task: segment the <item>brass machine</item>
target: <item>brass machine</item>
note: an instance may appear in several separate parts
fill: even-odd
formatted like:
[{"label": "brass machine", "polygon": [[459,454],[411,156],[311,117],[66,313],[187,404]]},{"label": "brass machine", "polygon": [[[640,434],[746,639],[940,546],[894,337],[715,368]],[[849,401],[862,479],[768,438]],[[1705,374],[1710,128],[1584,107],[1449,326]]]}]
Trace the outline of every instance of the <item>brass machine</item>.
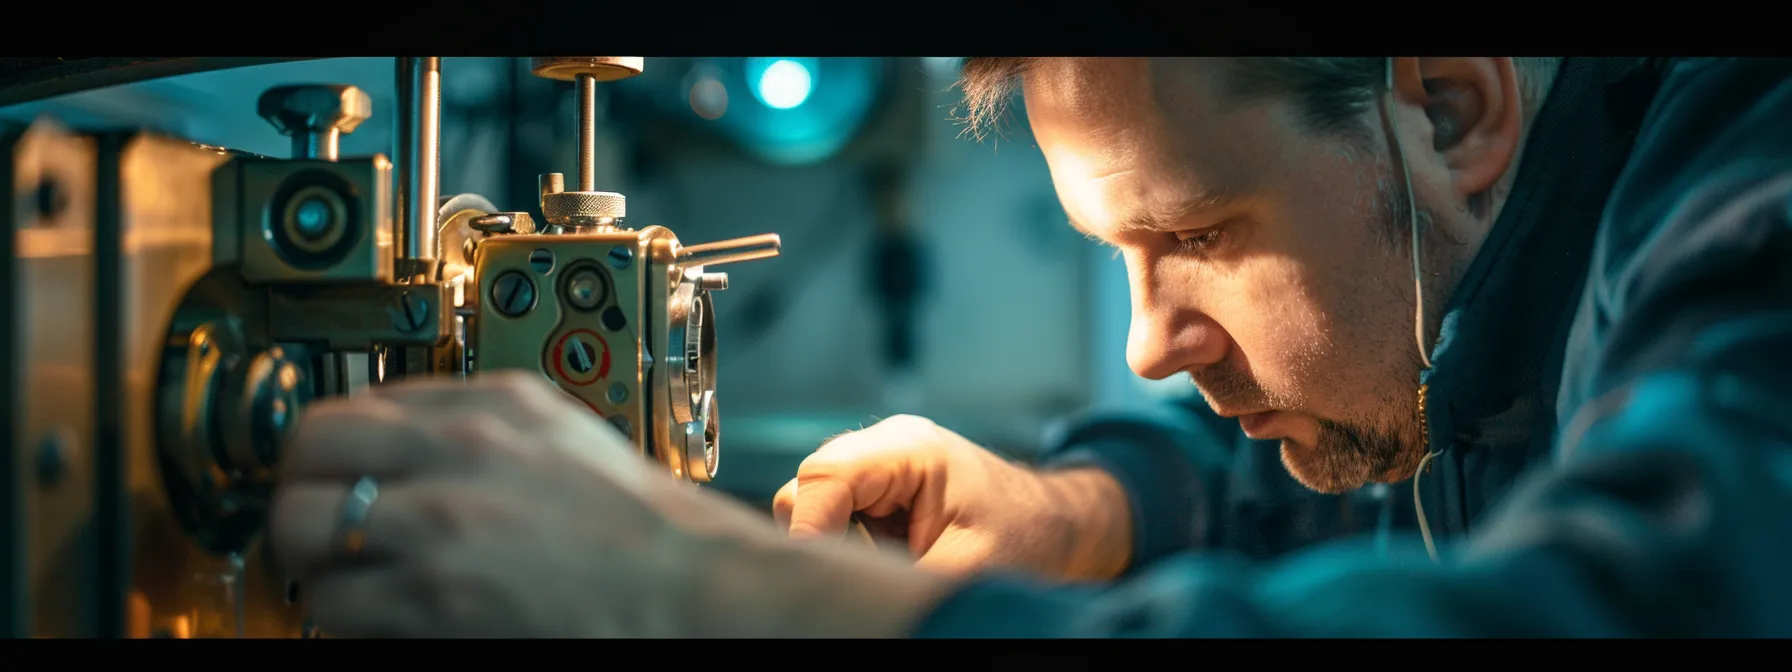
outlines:
[{"label": "brass machine", "polygon": [[287,86],[266,91],[259,114],[293,141],[291,158],[253,156],[148,133],[74,133],[46,120],[5,134],[8,216],[14,228],[5,276],[13,288],[4,307],[17,327],[4,337],[13,459],[5,482],[6,552],[0,554],[0,632],[11,637],[311,637],[299,593],[265,562],[258,544],[285,435],[310,401],[405,377],[517,369],[540,372],[603,416],[675,476],[701,483],[715,476],[720,433],[715,387],[716,337],[710,294],[728,286],[717,265],[777,256],[781,244],[774,233],[688,247],[662,226],[626,227],[626,197],[594,185],[595,86],[641,73],[640,57],[535,58],[534,74],[577,83],[579,164],[571,190],[561,174],[542,175],[539,213],[499,209],[481,196],[438,196],[440,59],[399,58],[398,157],[339,157],[338,140],[374,115],[367,94],[351,86]]}]

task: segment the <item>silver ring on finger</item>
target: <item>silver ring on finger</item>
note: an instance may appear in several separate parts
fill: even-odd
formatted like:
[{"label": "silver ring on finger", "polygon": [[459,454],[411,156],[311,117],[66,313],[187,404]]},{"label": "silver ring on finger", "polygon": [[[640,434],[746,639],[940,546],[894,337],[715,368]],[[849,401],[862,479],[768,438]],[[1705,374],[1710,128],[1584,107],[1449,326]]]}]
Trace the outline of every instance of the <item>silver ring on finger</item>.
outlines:
[{"label": "silver ring on finger", "polygon": [[367,519],[369,510],[379,494],[377,480],[370,476],[362,476],[350,489],[341,508],[337,540],[340,551],[346,559],[356,559],[362,552],[365,545]]}]

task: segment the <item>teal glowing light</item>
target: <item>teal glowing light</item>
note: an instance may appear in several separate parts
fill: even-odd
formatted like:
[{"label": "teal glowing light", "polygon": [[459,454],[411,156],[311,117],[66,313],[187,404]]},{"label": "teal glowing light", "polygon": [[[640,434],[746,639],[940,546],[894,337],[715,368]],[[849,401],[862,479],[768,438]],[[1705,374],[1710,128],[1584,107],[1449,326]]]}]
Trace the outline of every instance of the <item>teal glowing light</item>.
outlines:
[{"label": "teal glowing light", "polygon": [[804,165],[822,162],[842,152],[872,121],[872,112],[887,86],[884,59],[847,57],[784,57],[698,59],[683,76],[659,85],[643,76],[636,84],[660,89],[653,95],[667,111],[687,118],[704,132],[718,134],[760,160],[779,165]]},{"label": "teal glowing light", "polygon": [[766,66],[754,83],[753,92],[760,101],[769,107],[780,110],[795,108],[808,99],[812,88],[812,74],[805,65],[795,60],[779,59]]}]

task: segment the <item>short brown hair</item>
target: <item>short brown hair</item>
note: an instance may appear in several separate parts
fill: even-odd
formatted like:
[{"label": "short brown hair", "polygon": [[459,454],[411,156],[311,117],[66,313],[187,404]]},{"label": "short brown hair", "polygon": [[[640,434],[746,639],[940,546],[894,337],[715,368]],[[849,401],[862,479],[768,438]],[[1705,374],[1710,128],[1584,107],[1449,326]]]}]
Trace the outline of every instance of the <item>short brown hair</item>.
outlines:
[{"label": "short brown hair", "polygon": [[[1354,131],[1385,80],[1386,57],[1363,58],[1226,58],[1227,77],[1228,93],[1246,98],[1268,95],[1293,95],[1308,129],[1322,133]],[[965,133],[980,140],[1004,119],[1006,106],[1026,72],[1041,59],[1037,58],[978,57],[965,60],[958,85],[964,93],[964,110],[956,119],[966,125]],[[1514,58],[1514,62],[1527,107],[1532,110],[1546,94],[1562,59],[1550,58]]]}]

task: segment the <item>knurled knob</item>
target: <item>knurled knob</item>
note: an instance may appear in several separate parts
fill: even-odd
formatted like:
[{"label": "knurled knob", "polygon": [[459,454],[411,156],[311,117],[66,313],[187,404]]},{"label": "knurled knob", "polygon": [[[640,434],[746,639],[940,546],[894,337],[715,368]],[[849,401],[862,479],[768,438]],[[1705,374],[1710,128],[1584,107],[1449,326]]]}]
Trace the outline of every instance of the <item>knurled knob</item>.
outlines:
[{"label": "knurled knob", "polygon": [[610,225],[626,216],[626,200],[623,194],[609,192],[558,192],[541,195],[542,214],[549,224],[557,226],[601,226]]}]

